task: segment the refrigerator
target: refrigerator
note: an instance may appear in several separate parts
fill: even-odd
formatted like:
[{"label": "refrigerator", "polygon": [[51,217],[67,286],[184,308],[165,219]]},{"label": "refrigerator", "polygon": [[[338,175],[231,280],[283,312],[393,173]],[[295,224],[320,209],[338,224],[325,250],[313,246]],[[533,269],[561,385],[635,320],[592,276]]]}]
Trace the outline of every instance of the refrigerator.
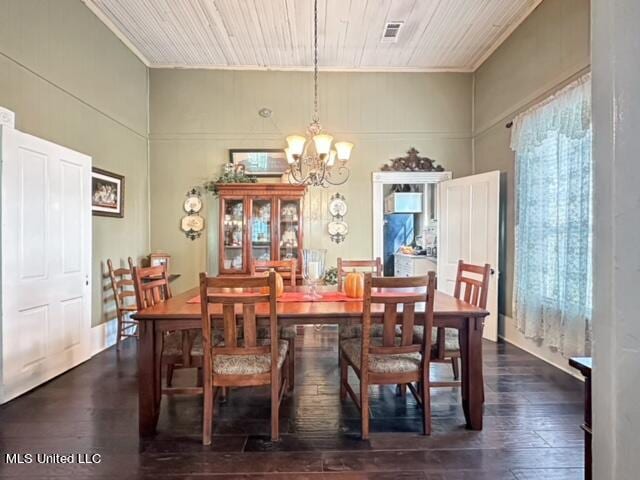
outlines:
[{"label": "refrigerator", "polygon": [[414,214],[388,214],[384,216],[383,245],[383,254],[384,276],[394,276],[394,255],[402,245],[409,245],[413,243],[415,234],[414,229]]}]

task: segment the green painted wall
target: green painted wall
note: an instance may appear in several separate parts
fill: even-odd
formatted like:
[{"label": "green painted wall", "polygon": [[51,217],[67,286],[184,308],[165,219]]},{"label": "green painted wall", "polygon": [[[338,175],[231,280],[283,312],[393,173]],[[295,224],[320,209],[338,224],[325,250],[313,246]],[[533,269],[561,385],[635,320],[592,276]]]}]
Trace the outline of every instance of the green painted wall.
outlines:
[{"label": "green painted wall", "polygon": [[501,186],[504,236],[501,252],[499,306],[500,313],[508,316],[500,327],[500,334],[510,341],[566,369],[566,360],[522,336],[511,320],[514,261],[514,229],[515,210],[514,187],[514,152],[509,148],[511,131],[504,126],[517,114],[590,69],[590,0],[545,0],[486,61],[474,74],[474,174],[499,169],[503,174]]},{"label": "green painted wall", "polygon": [[148,184],[147,161],[148,87],[147,69],[80,0],[0,0],[0,104],[16,112],[16,128],[92,156],[94,166],[125,175],[125,219],[93,217],[93,305],[92,324],[97,325],[111,318],[110,305],[104,302],[101,274],[103,261],[111,257],[116,263],[126,260],[127,256],[140,257],[148,252]]},{"label": "green painted wall", "polygon": [[[175,285],[176,291],[196,286],[198,272],[205,268],[217,272],[217,200],[208,196],[205,217],[208,221],[207,236],[191,242],[178,230],[185,193],[190,187],[218,174],[228,158],[228,148],[284,148],[286,135],[295,132],[304,133],[312,113],[312,74],[305,72],[266,72],[151,69],[150,74],[150,118],[151,247],[172,253],[173,271],[184,275]],[[352,176],[347,184],[336,189],[312,189],[307,196],[307,226],[305,233],[305,246],[328,248],[328,262],[334,264],[337,256],[372,257],[371,173],[378,170],[389,158],[401,156],[413,145],[424,155],[435,159],[456,176],[469,175],[472,169],[472,74],[362,73],[320,73],[321,123],[334,137],[355,142],[351,163]],[[327,200],[335,190],[346,196],[349,212],[346,217],[350,230],[347,240],[338,246],[330,241],[325,229],[328,221]],[[273,119],[263,119],[257,115],[262,106],[273,109]]]}]

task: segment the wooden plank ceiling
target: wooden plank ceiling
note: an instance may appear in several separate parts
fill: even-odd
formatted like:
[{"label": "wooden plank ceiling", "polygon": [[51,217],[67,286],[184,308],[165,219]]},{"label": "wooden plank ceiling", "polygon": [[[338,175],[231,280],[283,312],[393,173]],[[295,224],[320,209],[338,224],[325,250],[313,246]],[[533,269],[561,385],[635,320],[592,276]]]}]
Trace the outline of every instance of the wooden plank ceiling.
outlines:
[{"label": "wooden plank ceiling", "polygon": [[[312,36],[313,0],[84,0],[86,4],[151,67],[165,67],[256,69],[308,69],[312,64]],[[420,71],[473,71],[542,0],[319,0],[319,35],[320,63],[323,68],[339,70]],[[396,42],[383,43],[382,38],[386,22],[403,22]]]}]

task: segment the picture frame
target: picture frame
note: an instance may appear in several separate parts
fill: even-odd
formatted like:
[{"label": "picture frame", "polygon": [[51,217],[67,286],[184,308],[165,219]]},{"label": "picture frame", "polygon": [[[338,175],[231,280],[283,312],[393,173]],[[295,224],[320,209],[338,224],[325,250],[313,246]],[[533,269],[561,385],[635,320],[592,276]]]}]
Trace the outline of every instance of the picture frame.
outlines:
[{"label": "picture frame", "polygon": [[125,177],[121,175],[95,167],[93,167],[91,178],[91,190],[92,212],[93,216],[101,216],[119,218],[124,218],[124,199]]},{"label": "picture frame", "polygon": [[165,265],[167,274],[169,273],[169,269],[171,256],[163,252],[154,252],[149,255],[149,266],[152,267],[163,265]]},{"label": "picture frame", "polygon": [[281,177],[285,174],[289,167],[284,149],[229,149],[230,156],[229,163],[233,166],[234,170],[241,167],[246,175],[260,177]]}]

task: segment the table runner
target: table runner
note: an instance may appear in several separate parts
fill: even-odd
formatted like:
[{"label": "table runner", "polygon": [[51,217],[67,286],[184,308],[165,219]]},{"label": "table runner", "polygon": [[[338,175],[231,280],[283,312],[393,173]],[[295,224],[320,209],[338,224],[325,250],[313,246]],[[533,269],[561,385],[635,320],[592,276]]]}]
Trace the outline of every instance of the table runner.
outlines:
[{"label": "table runner", "polygon": [[[307,302],[361,302],[362,298],[352,298],[341,292],[320,292],[315,297],[308,293],[304,292],[284,292],[276,301],[284,303]],[[186,301],[189,304],[197,304],[201,303],[200,294]]]}]

